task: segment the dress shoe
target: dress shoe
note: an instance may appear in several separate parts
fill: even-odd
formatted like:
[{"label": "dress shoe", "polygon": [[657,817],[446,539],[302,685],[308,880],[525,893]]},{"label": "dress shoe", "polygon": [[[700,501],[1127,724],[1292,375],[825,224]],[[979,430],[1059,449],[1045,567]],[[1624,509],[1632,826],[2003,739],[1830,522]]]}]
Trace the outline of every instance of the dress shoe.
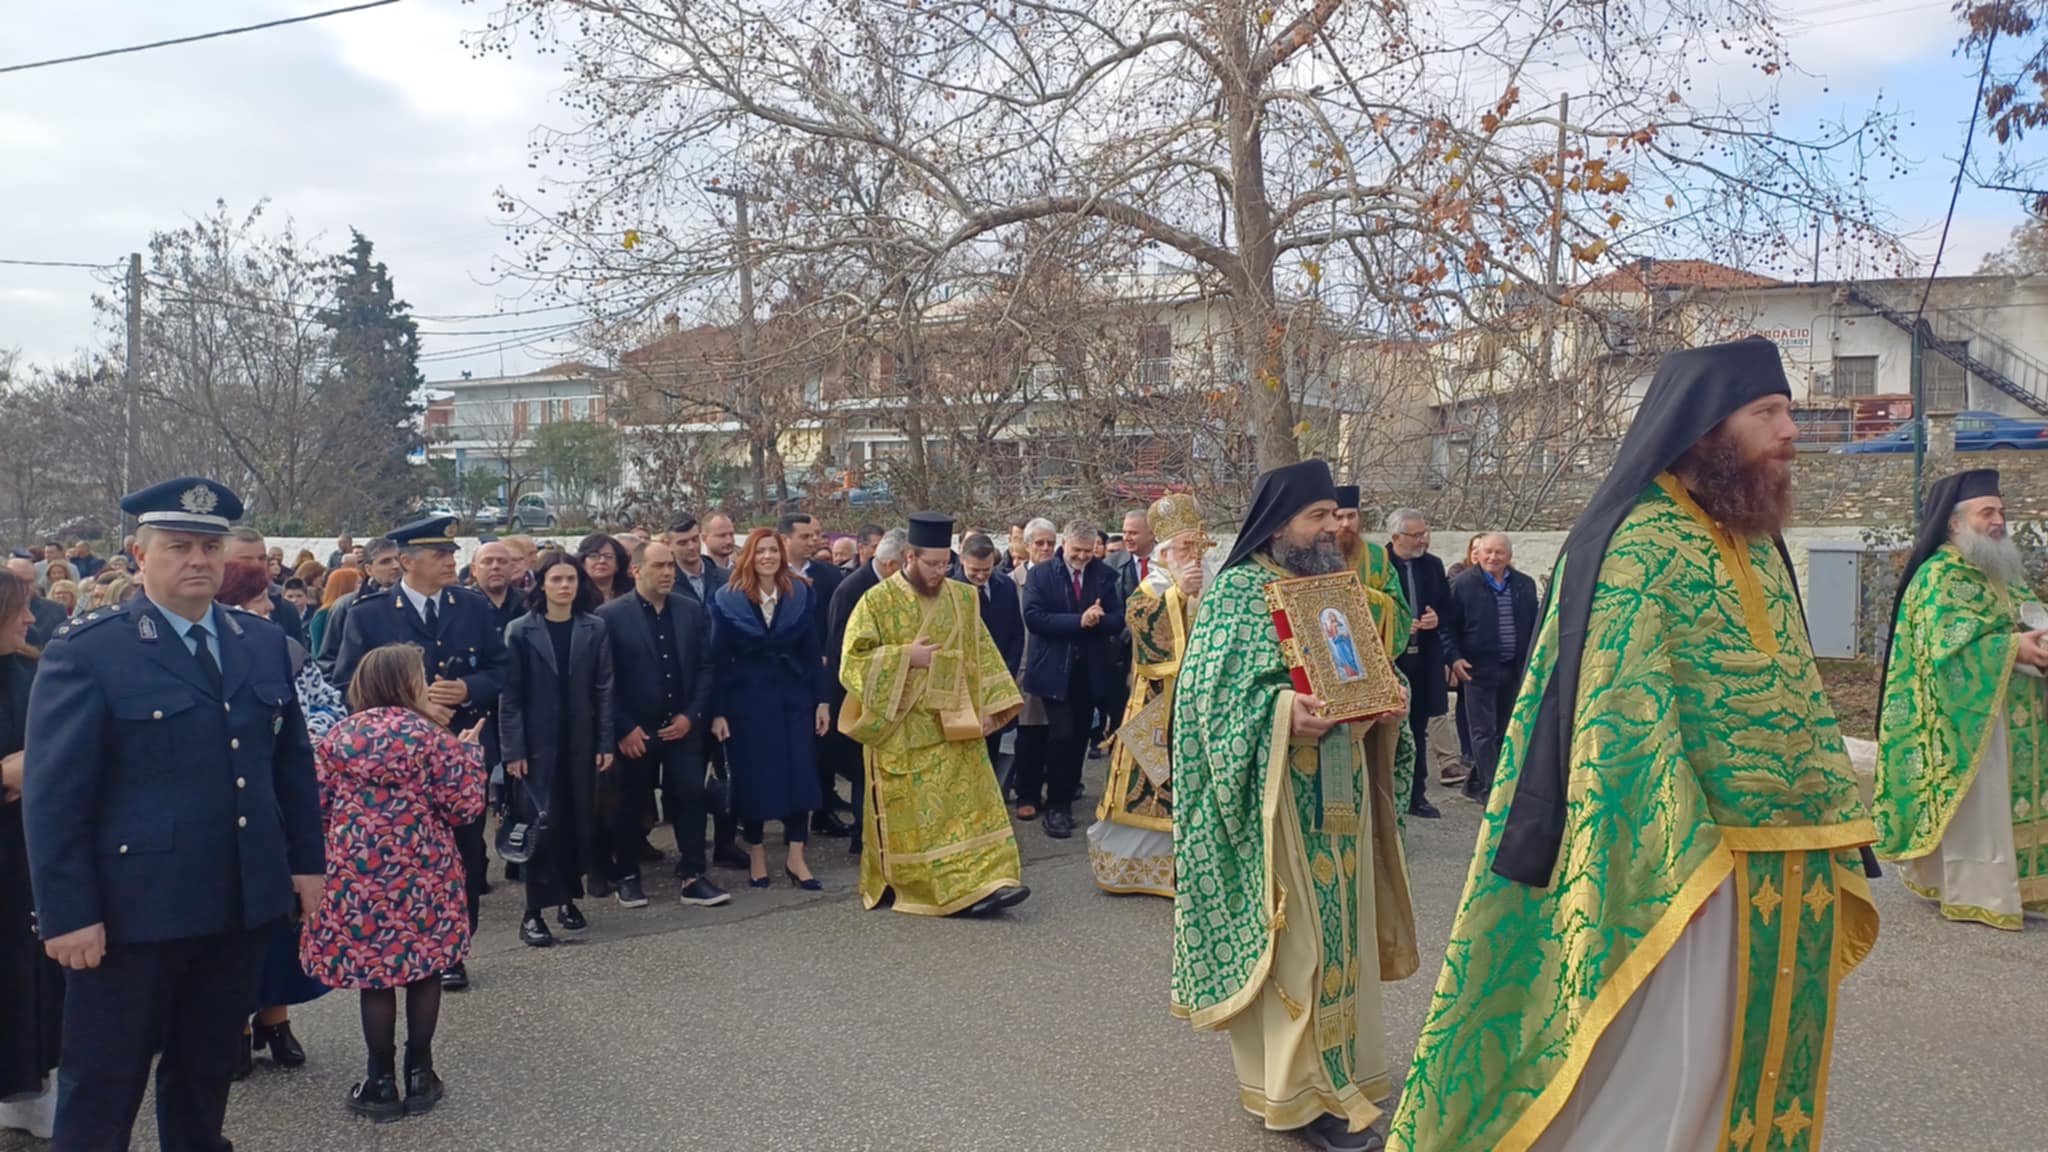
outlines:
[{"label": "dress shoe", "polygon": [[853,824],[840,816],[836,812],[820,811],[812,814],[811,831],[816,834],[834,836],[850,836],[854,830]]},{"label": "dress shoe", "polygon": [[292,1031],[289,1020],[273,1026],[258,1024],[253,1027],[251,1035],[252,1048],[269,1048],[270,1059],[276,1064],[285,1067],[301,1067],[307,1062],[306,1053]]},{"label": "dress shoe", "polygon": [[750,856],[736,846],[729,843],[718,847],[712,853],[712,863],[717,867],[731,869],[747,869],[750,865]]},{"label": "dress shoe", "polygon": [[650,902],[645,895],[641,878],[636,875],[619,880],[617,891],[617,901],[623,908],[634,909],[646,907]]},{"label": "dress shoe", "polygon": [[756,889],[765,889],[772,886],[772,877],[765,875],[756,877],[750,875],[749,880],[749,887]]},{"label": "dress shoe", "polygon": [[1090,747],[1087,757],[1090,760],[1099,760],[1104,758],[1106,744],[1095,744]]},{"label": "dress shoe", "polygon": [[791,883],[802,890],[815,892],[823,890],[823,884],[814,877],[808,878],[799,878],[792,870],[786,869],[786,874]]},{"label": "dress shoe", "polygon": [[1491,790],[1479,784],[1476,776],[1467,779],[1461,788],[1461,793],[1466,799],[1483,804],[1487,803]]},{"label": "dress shoe", "polygon": [[420,1115],[432,1110],[445,1096],[445,1084],[430,1065],[408,1068],[406,1075],[406,1088],[403,1110],[406,1115]]},{"label": "dress shoe", "polygon": [[1070,838],[1073,832],[1073,820],[1070,812],[1065,806],[1052,806],[1045,810],[1043,820],[1044,830],[1049,837],[1062,840]]},{"label": "dress shoe", "polygon": [[687,882],[680,893],[680,902],[687,906],[714,907],[730,903],[730,894],[701,876]]},{"label": "dress shoe", "polygon": [[1020,803],[1016,810],[1016,817],[1021,821],[1029,822],[1037,819],[1040,813],[1038,807],[1027,803]]},{"label": "dress shoe", "polygon": [[[531,947],[542,948],[551,946],[555,942],[552,934],[541,915],[538,911],[528,911],[523,917],[519,932],[519,937],[523,943]],[[446,985],[446,978],[444,974],[444,988]]]},{"label": "dress shoe", "polygon": [[1355,1132],[1350,1131],[1348,1122],[1341,1117],[1325,1113],[1299,1131],[1309,1144],[1323,1152],[1378,1152],[1385,1147],[1383,1138],[1371,1129]]},{"label": "dress shoe", "polygon": [[465,963],[458,962],[443,973],[441,978],[444,990],[458,992],[467,990],[470,986],[470,980]]},{"label": "dress shoe", "polygon": [[522,866],[515,862],[506,862],[503,869],[505,881],[509,883],[519,882],[522,878]]},{"label": "dress shoe", "polygon": [[993,915],[1022,902],[1030,896],[1030,889],[1026,886],[1018,885],[1013,887],[1002,889],[985,897],[965,910],[965,914],[971,917],[983,917]]},{"label": "dress shoe", "polygon": [[1420,799],[1411,804],[1408,809],[1408,814],[1419,818],[1430,819],[1440,818],[1441,814],[1440,810],[1426,799]]},{"label": "dress shoe", "polygon": [[358,1083],[351,1089],[346,1104],[349,1111],[367,1117],[377,1123],[388,1123],[400,1119],[404,1113],[404,1104],[400,1097],[396,1078],[388,1073]]},{"label": "dress shoe", "polygon": [[[589,925],[585,916],[574,902],[562,905],[557,914],[557,923],[562,930],[570,932],[580,932],[586,930]],[[622,890],[625,882],[621,881]]]},{"label": "dress shoe", "polygon": [[254,1072],[253,1034],[245,1031],[239,1043],[234,1067],[231,1076],[233,1081],[239,1082],[250,1077]]}]

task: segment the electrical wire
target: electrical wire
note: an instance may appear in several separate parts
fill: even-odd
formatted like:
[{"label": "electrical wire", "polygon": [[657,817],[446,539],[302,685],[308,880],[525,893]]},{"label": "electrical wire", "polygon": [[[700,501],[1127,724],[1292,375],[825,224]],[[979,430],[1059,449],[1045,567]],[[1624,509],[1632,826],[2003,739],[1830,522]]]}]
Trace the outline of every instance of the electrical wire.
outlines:
[{"label": "electrical wire", "polygon": [[0,258],[0,265],[39,267],[90,269],[94,270],[118,268],[122,266],[121,262],[96,263],[73,261]]},{"label": "electrical wire", "polygon": [[380,7],[399,2],[399,0],[369,0],[364,3],[293,17],[124,47],[24,63],[0,66],[0,74],[22,71],[79,62],[185,44],[311,21]]}]

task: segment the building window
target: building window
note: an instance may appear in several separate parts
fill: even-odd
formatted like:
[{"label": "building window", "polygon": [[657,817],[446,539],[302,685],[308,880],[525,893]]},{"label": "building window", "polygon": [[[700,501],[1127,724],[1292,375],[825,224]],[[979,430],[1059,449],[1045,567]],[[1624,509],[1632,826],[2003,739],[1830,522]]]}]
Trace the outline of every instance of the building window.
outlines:
[{"label": "building window", "polygon": [[1168,384],[1171,378],[1172,334],[1169,325],[1158,324],[1143,326],[1138,333],[1139,383],[1146,386],[1154,386]]},{"label": "building window", "polygon": [[[1956,361],[1929,347],[1923,350],[1923,376],[1927,407],[1930,412],[1950,412],[1964,410],[1967,406],[1967,371]],[[1956,342],[1950,345],[1960,354],[1967,354],[1968,342]]]},{"label": "building window", "polygon": [[1833,361],[1833,377],[1831,394],[1837,396],[1867,396],[1876,394],[1878,356],[1836,356]]}]

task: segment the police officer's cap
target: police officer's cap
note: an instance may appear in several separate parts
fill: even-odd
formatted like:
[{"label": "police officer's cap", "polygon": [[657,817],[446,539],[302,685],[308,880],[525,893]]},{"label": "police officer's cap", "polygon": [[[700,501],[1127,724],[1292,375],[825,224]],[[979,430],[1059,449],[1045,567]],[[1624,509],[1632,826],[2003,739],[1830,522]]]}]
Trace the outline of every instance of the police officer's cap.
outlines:
[{"label": "police officer's cap", "polygon": [[393,529],[386,537],[403,548],[424,548],[452,552],[457,550],[458,544],[451,534],[456,518],[451,516],[433,516]]},{"label": "police officer's cap", "polygon": [[186,477],[161,482],[125,496],[120,502],[121,511],[135,517],[139,526],[179,532],[223,536],[243,514],[244,506],[240,497],[229,488],[211,479]]}]

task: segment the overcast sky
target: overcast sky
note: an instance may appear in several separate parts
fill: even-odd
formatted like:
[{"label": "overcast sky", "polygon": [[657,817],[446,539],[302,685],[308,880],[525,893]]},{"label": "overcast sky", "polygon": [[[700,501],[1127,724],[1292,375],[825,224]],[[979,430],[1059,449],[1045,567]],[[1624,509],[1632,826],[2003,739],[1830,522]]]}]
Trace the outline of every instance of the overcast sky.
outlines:
[{"label": "overcast sky", "polygon": [[[369,236],[422,321],[428,378],[527,370],[557,360],[565,345],[494,348],[534,337],[492,332],[574,319],[573,312],[454,321],[429,319],[533,308],[497,271],[511,249],[494,217],[494,189],[532,190],[526,143],[536,126],[565,121],[554,100],[559,75],[538,60],[479,59],[462,43],[497,1],[405,0],[386,8],[198,44],[0,76],[0,258],[115,262],[144,245],[151,231],[179,226],[223,198],[239,212],[260,198],[338,250],[352,225]],[[1932,254],[1973,92],[1974,72],[1952,54],[1956,31],[1946,0],[1780,0],[1795,62],[1820,79],[1796,81],[1788,90],[1787,125],[1804,127],[1821,114],[1865,107],[1881,93],[1913,109],[1916,124],[1901,141],[1916,163],[1910,176],[1875,189],[1924,257]],[[317,11],[341,0],[0,0],[0,65],[71,54]],[[17,347],[35,360],[58,360],[96,339],[88,296],[99,286],[89,270],[0,266],[0,347]],[[1970,272],[2022,216],[2012,197],[1965,188],[1943,271]]]}]

